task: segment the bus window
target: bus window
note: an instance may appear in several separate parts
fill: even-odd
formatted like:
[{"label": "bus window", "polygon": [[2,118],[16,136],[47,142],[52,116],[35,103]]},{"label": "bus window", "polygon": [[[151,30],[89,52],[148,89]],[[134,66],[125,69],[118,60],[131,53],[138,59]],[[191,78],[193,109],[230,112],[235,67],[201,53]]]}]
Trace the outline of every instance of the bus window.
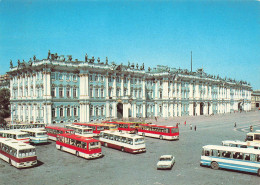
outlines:
[{"label": "bus window", "polygon": [[244,154],[244,160],[250,160],[250,154]]},{"label": "bus window", "polygon": [[233,154],[233,158],[236,159],[243,159],[243,157],[242,153],[236,152]]},{"label": "bus window", "polygon": [[255,134],[255,140],[260,140],[260,134]]},{"label": "bus window", "polygon": [[241,145],[240,148],[247,148],[247,146],[245,145]]},{"label": "bus window", "polygon": [[250,161],[256,161],[256,155],[254,154],[250,154]]},{"label": "bus window", "polygon": [[253,141],[253,136],[251,136],[247,135],[246,140],[247,141]]},{"label": "bus window", "polygon": [[100,147],[99,142],[93,142],[89,143],[89,149],[101,148]]},{"label": "bus window", "polygon": [[142,138],[137,138],[139,139],[135,139],[135,145],[145,144],[144,143],[144,139]]},{"label": "bus window", "polygon": [[260,155],[257,155],[256,157],[256,161],[259,162],[260,162]]},{"label": "bus window", "polygon": [[87,146],[85,142],[82,142],[82,147],[83,149],[87,149],[86,146]]},{"label": "bus window", "polygon": [[217,158],[218,154],[218,151],[216,150],[212,150],[212,156],[216,156]]},{"label": "bus window", "polygon": [[210,155],[210,151],[206,150],[205,151],[205,156],[209,156]]},{"label": "bus window", "polygon": [[223,151],[222,156],[226,158],[230,158],[231,154],[231,152],[227,151],[225,152],[224,153]]}]

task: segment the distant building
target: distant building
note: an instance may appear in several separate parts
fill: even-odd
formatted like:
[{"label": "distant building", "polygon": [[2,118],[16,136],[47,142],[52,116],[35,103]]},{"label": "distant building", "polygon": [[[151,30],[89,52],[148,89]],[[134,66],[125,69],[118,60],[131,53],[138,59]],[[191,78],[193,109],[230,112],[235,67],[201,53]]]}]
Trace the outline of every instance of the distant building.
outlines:
[{"label": "distant building", "polygon": [[4,88],[8,88],[9,90],[10,86],[10,78],[8,74],[3,74],[5,75],[0,75],[0,89]]},{"label": "distant building", "polygon": [[108,60],[101,62],[99,58],[95,61],[94,57],[88,58],[87,53],[84,61],[72,60],[72,56],[65,57],[49,53],[47,59],[39,60],[35,58],[27,62],[22,62],[18,61],[18,65],[14,67],[10,61],[10,71],[7,73],[10,75],[11,105],[11,118],[13,122],[41,122],[51,124],[59,123],[82,122],[86,122],[116,118],[121,118],[125,119],[134,118],[161,117],[165,118],[188,115],[190,116],[203,115],[226,113],[240,110],[251,111],[251,86],[247,82],[241,81],[237,81],[207,74],[201,68],[195,72],[159,65],[155,68],[145,70],[144,65],[132,64],[124,65],[122,64],[118,65],[113,62],[108,65]]},{"label": "distant building", "polygon": [[252,106],[252,110],[257,109],[259,109],[260,107],[260,90],[256,90],[252,92],[252,97],[251,95],[252,99],[251,97]]}]

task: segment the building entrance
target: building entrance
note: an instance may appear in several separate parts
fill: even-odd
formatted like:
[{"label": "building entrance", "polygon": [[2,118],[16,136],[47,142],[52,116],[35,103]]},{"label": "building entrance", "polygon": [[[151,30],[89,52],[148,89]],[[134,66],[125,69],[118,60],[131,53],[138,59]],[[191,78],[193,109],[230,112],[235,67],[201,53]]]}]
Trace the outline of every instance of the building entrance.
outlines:
[{"label": "building entrance", "polygon": [[118,103],[117,106],[117,118],[120,118],[120,120],[123,116],[123,104],[122,103]]},{"label": "building entrance", "polygon": [[204,105],[203,103],[200,103],[200,115],[203,115],[203,111]]}]

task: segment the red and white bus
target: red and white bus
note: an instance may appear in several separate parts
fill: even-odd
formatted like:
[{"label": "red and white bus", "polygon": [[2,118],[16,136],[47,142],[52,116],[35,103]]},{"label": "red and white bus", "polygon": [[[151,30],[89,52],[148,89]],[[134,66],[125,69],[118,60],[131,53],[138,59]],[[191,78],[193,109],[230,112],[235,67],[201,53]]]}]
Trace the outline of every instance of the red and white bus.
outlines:
[{"label": "red and white bus", "polygon": [[47,125],[43,123],[32,123],[30,124],[9,124],[4,127],[5,130],[18,129],[22,129],[37,128],[41,128],[45,129],[43,128]]},{"label": "red and white bus", "polygon": [[0,158],[5,161],[14,166],[17,168],[24,168],[33,166],[37,164],[37,159],[35,147],[31,145],[18,141],[14,139],[6,138],[0,138]]},{"label": "red and white bus", "polygon": [[89,128],[93,129],[93,132],[94,136],[99,136],[100,132],[104,130],[117,130],[116,126],[111,124],[99,123],[73,123],[74,125],[78,125]]},{"label": "red and white bus", "polygon": [[89,128],[78,125],[68,124],[70,125],[66,125],[64,126],[65,128],[74,130],[76,132],[73,134],[78,135],[85,137],[91,137],[92,139],[93,135],[94,137],[93,130],[92,128]]},{"label": "red and white bus", "polygon": [[138,135],[153,137],[161,139],[170,140],[178,140],[179,138],[179,128],[175,126],[166,126],[151,124],[140,124],[138,128]]},{"label": "red and white bus", "polygon": [[84,157],[82,158],[90,159],[97,158],[102,156],[102,153],[100,141],[99,141],[95,139],[81,136],[73,134],[65,133],[64,134],[60,134],[57,136],[56,147],[57,149],[68,152],[74,154],[79,157]]},{"label": "red and white bus", "polygon": [[57,136],[58,134],[69,133],[74,133],[74,130],[65,128],[64,127],[52,126],[46,126],[45,128],[49,139],[56,141]]},{"label": "red and white bus", "polygon": [[114,148],[120,150],[124,152],[135,153],[139,153],[146,152],[145,142],[143,137],[141,136],[130,134],[126,132],[112,131],[107,130],[105,131],[101,131],[100,134],[99,140],[100,140],[102,145],[106,147],[109,147]]},{"label": "red and white bus", "polygon": [[128,132],[133,133],[137,132],[138,124],[135,122],[127,122],[111,121],[105,121],[101,123],[105,123],[110,124],[116,125],[116,126],[118,130]]},{"label": "red and white bus", "polygon": [[10,138],[18,140],[16,141],[21,141],[25,143],[30,143],[30,139],[29,134],[18,130],[1,130],[0,133],[0,137],[5,138]]}]

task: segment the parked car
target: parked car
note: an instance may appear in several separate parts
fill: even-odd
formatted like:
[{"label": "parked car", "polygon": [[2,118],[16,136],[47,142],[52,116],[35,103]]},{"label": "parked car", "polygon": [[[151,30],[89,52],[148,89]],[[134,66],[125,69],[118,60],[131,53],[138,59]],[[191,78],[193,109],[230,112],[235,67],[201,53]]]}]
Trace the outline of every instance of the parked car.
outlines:
[{"label": "parked car", "polygon": [[159,159],[158,163],[157,164],[157,169],[171,169],[173,166],[175,162],[175,157],[172,155],[162,155]]}]

